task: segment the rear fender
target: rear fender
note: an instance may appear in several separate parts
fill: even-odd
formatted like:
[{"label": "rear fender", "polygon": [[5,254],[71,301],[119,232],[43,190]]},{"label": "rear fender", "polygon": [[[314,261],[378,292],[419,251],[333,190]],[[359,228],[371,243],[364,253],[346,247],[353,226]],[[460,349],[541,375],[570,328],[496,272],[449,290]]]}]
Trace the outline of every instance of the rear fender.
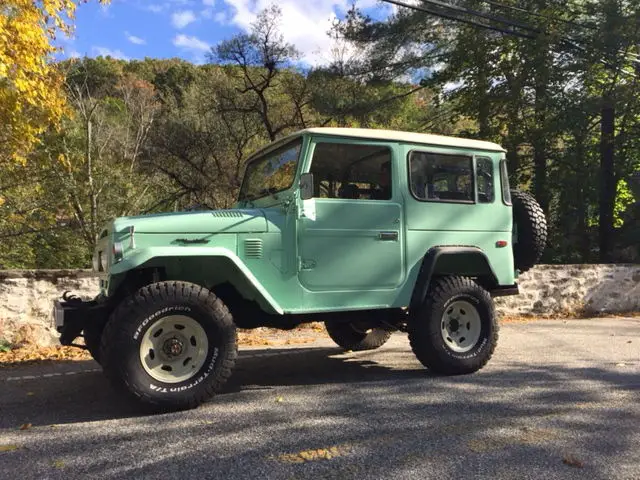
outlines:
[{"label": "rear fender", "polygon": [[479,283],[485,288],[490,291],[498,285],[497,278],[485,253],[477,247],[465,246],[445,246],[431,248],[423,258],[411,299],[410,306],[410,311],[416,311],[425,301],[433,277],[441,275],[459,275],[475,277],[479,277]]}]

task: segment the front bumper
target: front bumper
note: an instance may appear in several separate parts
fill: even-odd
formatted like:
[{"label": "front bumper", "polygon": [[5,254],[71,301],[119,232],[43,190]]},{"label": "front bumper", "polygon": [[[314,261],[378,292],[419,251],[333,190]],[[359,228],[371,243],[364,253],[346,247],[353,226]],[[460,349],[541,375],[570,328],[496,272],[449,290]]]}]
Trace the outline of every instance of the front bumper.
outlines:
[{"label": "front bumper", "polygon": [[76,297],[68,296],[65,293],[62,300],[55,300],[52,315],[52,325],[60,334],[60,343],[63,345],[72,345],[74,340],[78,337],[82,335],[82,332],[93,326],[104,325],[109,312],[107,302],[100,301],[100,297],[89,301],[84,301]]}]

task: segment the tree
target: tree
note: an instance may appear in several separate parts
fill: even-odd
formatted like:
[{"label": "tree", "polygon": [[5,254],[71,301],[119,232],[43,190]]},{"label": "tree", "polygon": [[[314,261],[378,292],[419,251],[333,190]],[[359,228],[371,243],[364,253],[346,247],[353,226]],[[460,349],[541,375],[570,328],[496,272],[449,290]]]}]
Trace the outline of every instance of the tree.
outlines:
[{"label": "tree", "polygon": [[309,102],[306,88],[301,88],[300,82],[296,82],[293,62],[299,58],[299,54],[293,45],[286,43],[278,29],[281,12],[277,5],[272,6],[260,12],[249,34],[239,34],[228,40],[223,41],[211,51],[208,59],[228,66],[225,73],[238,81],[233,84],[233,90],[225,92],[220,97],[220,114],[235,113],[256,117],[263,127],[269,140],[274,140],[291,129],[304,126]]},{"label": "tree", "polygon": [[7,0],[0,5],[0,160],[23,163],[27,155],[38,141],[38,135],[45,131],[50,125],[58,124],[65,112],[65,97],[63,91],[63,77],[58,69],[48,59],[57,49],[51,44],[59,31],[65,34],[70,33],[70,26],[64,18],[73,18],[76,5],[72,0]]}]

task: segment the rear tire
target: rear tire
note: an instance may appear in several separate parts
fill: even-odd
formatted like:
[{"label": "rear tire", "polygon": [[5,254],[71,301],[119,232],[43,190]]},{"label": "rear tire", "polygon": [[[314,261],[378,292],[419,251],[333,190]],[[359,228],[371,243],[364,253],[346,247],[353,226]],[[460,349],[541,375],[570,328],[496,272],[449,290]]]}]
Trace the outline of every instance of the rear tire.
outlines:
[{"label": "rear tire", "polygon": [[450,375],[467,374],[481,369],[490,359],[496,347],[498,339],[498,329],[493,302],[488,292],[468,277],[447,276],[433,279],[425,303],[419,311],[413,314],[409,322],[409,337],[411,348],[419,361],[433,372]]},{"label": "rear tire", "polygon": [[346,350],[357,351],[373,350],[382,346],[390,337],[392,332],[386,330],[381,328],[359,329],[355,323],[339,322],[325,322],[325,326],[330,337],[336,344]]},{"label": "rear tire", "polygon": [[194,408],[214,395],[230,377],[237,355],[236,329],[228,309],[211,291],[196,285],[182,282],[161,282],[144,287],[135,294],[122,302],[111,316],[102,335],[100,357],[104,371],[113,384],[139,402],[160,411],[172,411]]}]

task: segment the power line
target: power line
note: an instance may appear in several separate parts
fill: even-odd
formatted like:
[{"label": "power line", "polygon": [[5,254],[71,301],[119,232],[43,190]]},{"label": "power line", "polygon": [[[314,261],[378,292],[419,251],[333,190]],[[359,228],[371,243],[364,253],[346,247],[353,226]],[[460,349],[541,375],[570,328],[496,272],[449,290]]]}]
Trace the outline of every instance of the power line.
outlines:
[{"label": "power line", "polygon": [[456,11],[478,17],[483,18],[507,25],[536,33],[541,33],[540,30],[524,24],[502,17],[488,14],[457,5],[450,4],[436,0],[421,0],[425,3],[431,4],[439,7]]},{"label": "power line", "polygon": [[[536,39],[534,35],[527,34],[511,29],[504,29],[477,22],[457,16],[438,11],[422,6],[408,4],[397,0],[381,0],[384,2],[404,7],[413,10],[431,14],[440,17],[445,18],[478,27],[497,31],[509,35],[530,39]],[[445,7],[454,10],[462,11],[473,16],[481,12],[477,12],[461,7],[454,6],[435,0],[422,0],[423,2]],[[567,37],[560,37],[560,41],[566,45],[583,53],[587,52],[586,48],[577,44],[575,40]],[[615,66],[606,60],[601,58],[598,62],[614,70]],[[523,28],[535,33],[543,33],[521,23]],[[620,72],[625,75],[637,78],[635,74],[620,69]],[[481,14],[482,18],[494,19],[491,15]],[[636,63],[640,63],[640,60],[631,60],[627,58],[627,60]],[[514,21],[509,24],[513,26],[518,26]]]},{"label": "power line", "polygon": [[[543,15],[536,12],[533,12],[527,9],[508,5],[489,0],[479,0],[484,3],[501,8],[508,9],[526,14],[527,15],[550,21],[556,21],[570,25],[572,25],[576,27],[593,31],[598,31],[597,27],[587,25],[553,16]],[[640,55],[630,52],[624,52],[626,56],[631,56],[640,59]],[[564,37],[575,42],[576,40],[568,37]],[[636,63],[640,63],[638,60],[630,60]],[[621,49],[619,53],[623,53]]]},{"label": "power line", "polygon": [[536,38],[532,35],[509,29],[505,29],[461,18],[460,17],[443,12],[436,11],[427,7],[412,5],[396,0],[381,0],[384,2],[398,6],[426,13],[447,19],[489,30],[496,31],[500,33],[516,36],[522,38],[533,39]]},{"label": "power line", "polygon": [[536,12],[533,12],[524,8],[507,5],[493,1],[487,0],[479,0],[485,3],[500,8],[507,9],[520,12],[532,16],[540,18],[547,20],[556,21],[576,26],[582,28],[593,30],[597,30],[597,28],[595,27],[582,24],[569,20],[543,15]]}]

